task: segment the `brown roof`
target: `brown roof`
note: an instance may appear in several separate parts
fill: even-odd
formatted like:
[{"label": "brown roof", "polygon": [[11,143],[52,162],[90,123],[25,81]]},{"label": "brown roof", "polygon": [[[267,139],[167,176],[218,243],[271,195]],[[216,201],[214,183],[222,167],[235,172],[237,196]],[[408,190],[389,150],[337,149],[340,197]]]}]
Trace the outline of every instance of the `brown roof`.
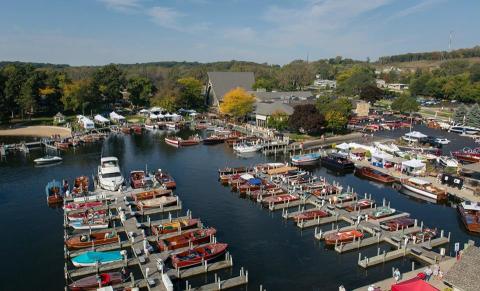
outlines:
[{"label": "brown roof", "polygon": [[475,291],[479,290],[480,284],[478,278],[479,273],[478,270],[478,266],[480,266],[480,248],[474,246],[470,246],[464,250],[460,260],[455,263],[452,267],[446,274],[444,278],[445,282],[460,290],[465,291]]}]

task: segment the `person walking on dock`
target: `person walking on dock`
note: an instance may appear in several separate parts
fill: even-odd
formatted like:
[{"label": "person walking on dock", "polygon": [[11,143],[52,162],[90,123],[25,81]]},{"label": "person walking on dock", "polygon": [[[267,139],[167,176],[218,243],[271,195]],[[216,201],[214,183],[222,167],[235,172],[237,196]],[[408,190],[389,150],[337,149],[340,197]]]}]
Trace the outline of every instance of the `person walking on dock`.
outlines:
[{"label": "person walking on dock", "polygon": [[431,276],[433,272],[431,268],[429,267],[431,266],[427,266],[427,268],[425,270],[425,276],[426,274],[425,281],[429,282],[427,281],[429,281]]},{"label": "person walking on dock", "polygon": [[398,283],[401,277],[401,274],[398,268],[396,268],[393,273],[393,277],[394,277],[396,283]]}]

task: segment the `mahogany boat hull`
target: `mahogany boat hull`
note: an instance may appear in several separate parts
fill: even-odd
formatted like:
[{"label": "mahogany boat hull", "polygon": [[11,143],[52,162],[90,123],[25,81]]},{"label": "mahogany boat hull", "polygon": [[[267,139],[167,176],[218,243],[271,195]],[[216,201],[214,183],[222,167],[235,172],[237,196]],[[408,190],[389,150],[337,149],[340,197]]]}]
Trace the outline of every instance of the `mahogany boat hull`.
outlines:
[{"label": "mahogany boat hull", "polygon": [[311,220],[319,218],[321,218],[329,216],[329,215],[326,211],[320,210],[311,210],[295,215],[293,218],[294,221],[298,223],[298,222],[303,221]]},{"label": "mahogany boat hull", "polygon": [[352,230],[352,231],[339,232],[339,233],[328,235],[325,238],[325,245],[330,246],[341,243],[346,243],[351,242],[355,239],[358,239],[363,237],[363,233],[360,232],[356,230]]},{"label": "mahogany boat hull", "polygon": [[[97,275],[93,275],[77,280],[69,285],[69,290],[75,291],[90,290],[97,290],[99,287],[99,283],[97,280]],[[123,282],[123,275],[119,272],[112,272],[110,273],[104,273],[100,274],[101,282],[101,286],[112,286]]]},{"label": "mahogany boat hull", "polygon": [[465,211],[461,205],[458,205],[457,208],[458,213],[459,211],[459,215],[465,227],[469,232],[480,233],[480,217],[479,215],[475,215],[469,214]]},{"label": "mahogany boat hull", "polygon": [[210,242],[211,236],[215,235],[217,229],[211,228],[207,229],[203,229],[190,231],[189,232],[172,237],[166,239],[162,239],[157,242],[158,246],[161,251],[173,250],[190,246],[196,246]]},{"label": "mahogany boat hull", "polygon": [[203,247],[199,247],[177,254],[171,256],[172,264],[175,268],[183,268],[192,266],[200,264],[204,261],[212,260],[224,254],[229,244],[217,243],[213,244]]},{"label": "mahogany boat hull", "polygon": [[[116,234],[110,237],[105,236],[110,232],[101,232],[97,233],[93,233],[90,235],[87,234],[70,238],[65,243],[68,249],[73,250],[88,248],[93,246],[97,246],[110,244],[118,242],[119,236]],[[90,236],[90,240],[82,241],[81,238],[83,236]]]},{"label": "mahogany boat hull", "polygon": [[355,171],[355,175],[359,176],[359,177],[371,180],[377,182],[385,184],[390,184],[394,182],[395,182],[395,178],[389,175],[378,172],[378,173],[367,167],[363,167],[359,169],[357,168]]}]

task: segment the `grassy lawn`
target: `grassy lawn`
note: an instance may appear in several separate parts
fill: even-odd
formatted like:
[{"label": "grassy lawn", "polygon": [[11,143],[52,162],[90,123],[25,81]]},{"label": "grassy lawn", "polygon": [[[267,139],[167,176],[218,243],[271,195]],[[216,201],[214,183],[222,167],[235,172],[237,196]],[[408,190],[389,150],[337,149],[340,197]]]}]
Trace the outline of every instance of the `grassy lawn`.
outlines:
[{"label": "grassy lawn", "polygon": [[453,113],[449,111],[445,110],[438,109],[438,110],[422,107],[419,112],[421,114],[432,116],[435,116],[436,113],[438,117],[448,118],[452,117]]},{"label": "grassy lawn", "polygon": [[144,122],[146,118],[144,116],[140,115],[130,115],[132,116],[127,116],[125,117],[128,122],[131,123],[142,123]]}]

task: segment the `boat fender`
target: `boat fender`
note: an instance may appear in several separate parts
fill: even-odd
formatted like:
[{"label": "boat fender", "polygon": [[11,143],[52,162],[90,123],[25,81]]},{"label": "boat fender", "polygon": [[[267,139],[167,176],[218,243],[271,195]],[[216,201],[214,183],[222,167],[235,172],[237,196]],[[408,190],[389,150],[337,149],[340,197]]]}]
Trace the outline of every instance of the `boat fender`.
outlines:
[{"label": "boat fender", "polygon": [[127,251],[125,250],[121,250],[120,253],[122,256],[126,256],[127,255]]}]

